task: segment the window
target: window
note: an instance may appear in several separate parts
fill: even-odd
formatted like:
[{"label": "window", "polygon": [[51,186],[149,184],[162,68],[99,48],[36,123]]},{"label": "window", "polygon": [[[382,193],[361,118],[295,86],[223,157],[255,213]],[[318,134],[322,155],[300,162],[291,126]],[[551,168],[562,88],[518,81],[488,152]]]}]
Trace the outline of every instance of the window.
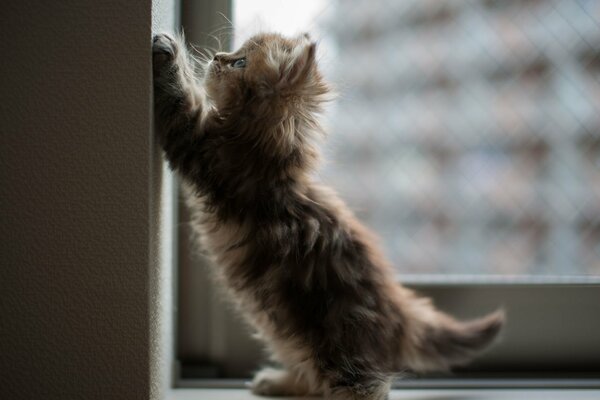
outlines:
[{"label": "window", "polygon": [[[600,3],[593,1],[528,0],[524,1],[461,1],[417,0],[394,2],[313,0],[299,3],[265,1],[233,2],[234,45],[259,29],[273,29],[288,34],[309,30],[320,42],[320,65],[341,94],[324,119],[330,133],[321,179],[333,185],[367,225],[377,231],[391,260],[397,265],[400,280],[433,297],[440,307],[466,319],[505,305],[509,319],[503,342],[462,373],[516,376],[521,372],[544,377],[578,373],[584,377],[600,370],[600,163]],[[183,266],[180,282],[179,353],[185,377],[245,377],[262,357],[259,348],[216,298],[206,277],[188,264]]]}]

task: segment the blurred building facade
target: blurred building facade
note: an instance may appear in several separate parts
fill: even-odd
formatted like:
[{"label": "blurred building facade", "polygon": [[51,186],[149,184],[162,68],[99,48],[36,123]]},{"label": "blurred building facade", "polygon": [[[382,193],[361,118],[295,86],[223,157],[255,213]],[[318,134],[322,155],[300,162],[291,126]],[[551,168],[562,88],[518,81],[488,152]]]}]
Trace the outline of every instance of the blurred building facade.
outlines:
[{"label": "blurred building facade", "polygon": [[363,221],[381,236],[383,247],[402,274],[588,275],[600,275],[600,1],[512,0],[463,1],[413,0],[378,2],[367,0],[340,0],[331,5],[321,27],[338,48],[330,74],[341,95],[332,109],[326,167],[321,174],[324,180],[334,185]]}]

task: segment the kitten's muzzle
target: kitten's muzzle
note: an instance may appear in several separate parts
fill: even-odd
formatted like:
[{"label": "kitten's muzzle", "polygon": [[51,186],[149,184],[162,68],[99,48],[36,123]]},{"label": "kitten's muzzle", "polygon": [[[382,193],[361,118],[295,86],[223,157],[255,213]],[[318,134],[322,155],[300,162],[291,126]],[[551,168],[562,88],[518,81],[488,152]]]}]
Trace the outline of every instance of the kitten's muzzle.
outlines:
[{"label": "kitten's muzzle", "polygon": [[209,69],[213,74],[217,74],[221,73],[222,67],[222,66],[221,62],[215,59],[209,63]]},{"label": "kitten's muzzle", "polygon": [[213,61],[218,62],[220,63],[227,54],[228,53],[221,52],[217,52],[219,53],[216,53],[213,59]]}]

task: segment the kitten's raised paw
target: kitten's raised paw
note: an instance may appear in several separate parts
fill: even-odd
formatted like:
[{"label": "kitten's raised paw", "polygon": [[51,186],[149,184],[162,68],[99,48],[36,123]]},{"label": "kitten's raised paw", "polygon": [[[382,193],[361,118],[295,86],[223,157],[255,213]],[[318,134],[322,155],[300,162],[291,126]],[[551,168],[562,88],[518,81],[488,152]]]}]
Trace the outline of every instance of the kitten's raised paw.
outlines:
[{"label": "kitten's raised paw", "polygon": [[287,371],[270,368],[265,368],[256,374],[251,384],[251,389],[254,394],[264,396],[280,396],[293,395],[295,391],[292,387],[289,386],[291,382]]},{"label": "kitten's raised paw", "polygon": [[162,33],[154,36],[152,45],[153,59],[154,64],[162,64],[169,61],[172,61],[175,57],[177,53],[177,42],[172,37],[167,34]]}]

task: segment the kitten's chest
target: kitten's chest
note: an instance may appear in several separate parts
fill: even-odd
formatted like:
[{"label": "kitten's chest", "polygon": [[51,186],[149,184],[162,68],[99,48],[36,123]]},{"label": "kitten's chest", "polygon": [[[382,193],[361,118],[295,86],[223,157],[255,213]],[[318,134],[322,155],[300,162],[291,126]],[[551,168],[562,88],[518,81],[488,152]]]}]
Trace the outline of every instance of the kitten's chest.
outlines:
[{"label": "kitten's chest", "polygon": [[209,256],[212,262],[213,279],[229,293],[228,298],[242,313],[243,317],[263,334],[267,335],[273,330],[271,314],[273,310],[272,305],[277,303],[276,298],[276,288],[280,279],[277,273],[278,268],[273,268],[259,279],[247,281],[247,273],[250,268],[256,268],[255,264],[249,265],[247,258],[252,247],[248,244],[249,238],[249,229],[242,224],[220,222],[216,215],[203,211],[202,203],[191,206],[196,220],[193,225],[202,248]]},{"label": "kitten's chest", "polygon": [[194,221],[193,227],[197,235],[201,248],[208,253],[215,264],[214,267],[218,269],[225,269],[242,264],[247,253],[244,243],[247,239],[248,231],[243,224],[220,221],[216,215],[202,210],[203,207],[200,204],[193,207]]},{"label": "kitten's chest", "polygon": [[187,204],[193,215],[193,226],[202,250],[211,258],[213,274],[219,284],[223,285],[231,294],[230,298],[246,311],[269,311],[272,305],[277,303],[284,285],[289,279],[291,246],[298,241],[290,232],[298,232],[298,227],[288,232],[271,226],[259,228],[255,225],[233,220],[223,221],[217,213],[210,212],[200,197],[187,197]]},{"label": "kitten's chest", "polygon": [[208,211],[203,199],[198,197],[187,197],[187,204],[193,217],[192,226],[200,248],[212,261],[213,276],[229,290],[236,289],[237,292],[240,287],[239,280],[247,266],[247,260],[250,249],[248,242],[252,240],[249,227],[245,224],[234,221],[222,221],[216,213]]}]

